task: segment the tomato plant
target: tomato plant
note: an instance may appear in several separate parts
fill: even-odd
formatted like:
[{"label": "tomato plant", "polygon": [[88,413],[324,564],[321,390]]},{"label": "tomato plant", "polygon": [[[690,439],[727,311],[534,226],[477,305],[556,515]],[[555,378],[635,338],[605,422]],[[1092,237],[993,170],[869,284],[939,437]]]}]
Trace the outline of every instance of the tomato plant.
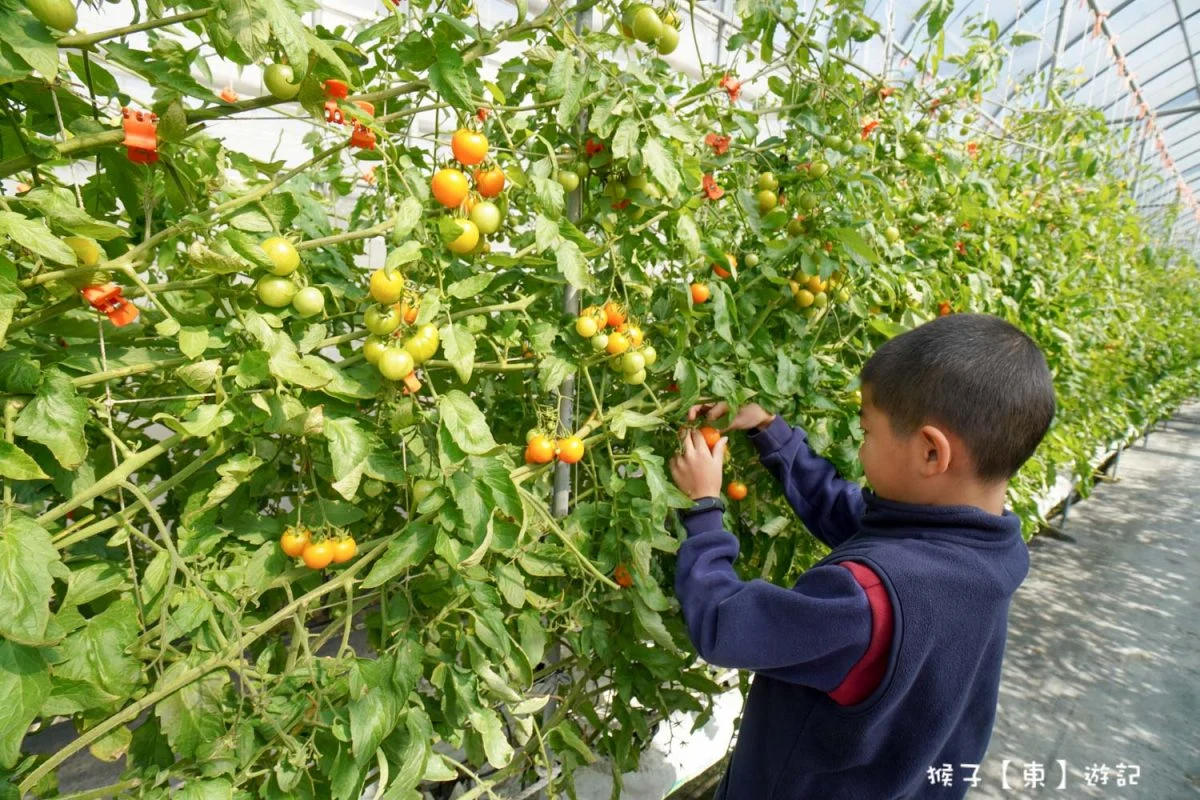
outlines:
[{"label": "tomato plant", "polygon": [[[1004,120],[985,128],[979,96],[1001,81],[1006,44],[985,26],[964,36],[964,53],[939,55],[936,36],[913,35],[915,73],[895,68],[885,79],[854,63],[852,41],[885,42],[858,2],[739,4],[738,35],[722,64],[682,69],[695,50],[691,14],[678,4],[559,3],[481,24],[463,0],[382,6],[359,26],[304,25],[308,2],[121,2],[139,22],[73,34],[74,2],[0,3],[0,26],[22,34],[0,52],[6,127],[0,138],[0,359],[2,534],[0,591],[0,686],[13,701],[0,731],[0,770],[13,796],[55,796],[63,762],[84,751],[125,762],[115,795],[353,799],[375,780],[386,798],[498,792],[546,778],[548,795],[569,795],[577,767],[604,757],[616,772],[634,769],[662,713],[709,710],[720,687],[691,650],[673,596],[676,509],[688,504],[666,475],[687,407],[705,397],[759,403],[806,429],[812,445],[857,479],[859,368],[882,341],[942,313],[1000,314],[1036,338],[1054,369],[1060,412],[1049,437],[1011,485],[1010,503],[1033,534],[1039,497],[1063,474],[1088,474],[1097,447],[1130,438],[1196,391],[1200,295],[1193,258],[1169,248],[1137,212],[1127,184],[1126,145],[1092,112],[1014,91]],[[738,569],[783,585],[823,555],[762,469],[743,435],[729,438],[726,525],[743,540]],[[303,128],[279,154],[255,156],[237,126],[264,116]],[[262,69],[265,95],[223,100],[208,74],[218,60],[231,71]],[[79,735],[49,754],[25,737],[65,718]],[[585,5],[596,29],[575,30]]]}]

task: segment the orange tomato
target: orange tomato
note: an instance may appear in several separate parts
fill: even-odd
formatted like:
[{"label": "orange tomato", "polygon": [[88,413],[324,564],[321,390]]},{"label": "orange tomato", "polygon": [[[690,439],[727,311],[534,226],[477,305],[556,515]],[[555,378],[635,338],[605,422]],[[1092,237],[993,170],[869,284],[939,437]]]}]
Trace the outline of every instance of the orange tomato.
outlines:
[{"label": "orange tomato", "polygon": [[606,351],[611,355],[618,355],[627,351],[630,346],[630,340],[625,334],[618,332],[614,332],[609,337]]},{"label": "orange tomato", "polygon": [[532,464],[546,464],[555,459],[555,444],[550,438],[542,434],[536,434],[529,440],[525,453],[525,462]]},{"label": "orange tomato", "polygon": [[699,428],[699,430],[703,437],[708,447],[711,449],[715,446],[722,436],[719,431],[709,426],[703,426]]},{"label": "orange tomato", "polygon": [[632,324],[628,324],[620,330],[629,340],[632,348],[640,348],[644,340],[644,335],[639,326]]},{"label": "orange tomato", "polygon": [[582,459],[585,451],[585,445],[579,437],[571,436],[558,440],[558,460],[565,463],[572,464],[576,463]]},{"label": "orange tomato", "polygon": [[333,548],[329,541],[320,541],[322,542],[310,543],[304,548],[301,556],[306,566],[312,569],[322,569],[330,564],[333,558]]},{"label": "orange tomato", "polygon": [[711,291],[707,285],[702,283],[692,283],[690,289],[693,304],[701,304],[707,301],[711,296]]},{"label": "orange tomato", "polygon": [[630,588],[633,584],[633,578],[629,571],[624,564],[618,564],[615,569],[613,575],[614,581],[622,588]]},{"label": "orange tomato", "polygon": [[606,322],[608,326],[618,328],[626,322],[626,316],[624,311],[619,304],[613,301],[609,301],[604,305],[603,310],[606,316]]},{"label": "orange tomato", "polygon": [[485,170],[477,169],[474,174],[475,181],[477,190],[481,196],[489,198],[498,196],[504,189],[506,178],[504,171],[498,167]]},{"label": "orange tomato", "polygon": [[419,309],[419,302],[415,300],[405,300],[401,302],[399,310],[403,320],[407,324],[411,325],[416,321]]},{"label": "orange tomato", "polygon": [[457,208],[466,200],[469,192],[469,186],[466,177],[460,170],[452,168],[442,168],[435,173],[431,182],[431,190],[436,200],[447,208]]},{"label": "orange tomato", "polygon": [[451,140],[451,148],[456,160],[465,165],[471,166],[479,164],[486,158],[488,150],[488,140],[484,134],[465,128],[461,128],[454,133]]},{"label": "orange tomato", "polygon": [[745,499],[748,494],[748,488],[746,484],[740,481],[732,481],[727,484],[726,492],[730,499],[737,501]]},{"label": "orange tomato", "polygon": [[290,557],[297,557],[301,555],[310,540],[311,532],[306,528],[300,528],[298,529],[289,527],[284,532],[280,540],[281,549]]},{"label": "orange tomato", "polygon": [[332,559],[333,563],[343,563],[353,558],[357,552],[357,546],[355,541],[351,536],[334,541],[332,545]]}]

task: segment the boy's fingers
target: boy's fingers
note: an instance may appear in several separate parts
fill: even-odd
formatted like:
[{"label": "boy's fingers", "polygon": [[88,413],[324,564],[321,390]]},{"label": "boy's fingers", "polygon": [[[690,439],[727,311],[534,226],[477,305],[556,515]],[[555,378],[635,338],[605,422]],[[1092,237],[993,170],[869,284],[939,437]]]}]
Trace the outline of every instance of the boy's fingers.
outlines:
[{"label": "boy's fingers", "polygon": [[682,437],[682,458],[690,458],[694,452],[693,436],[696,435],[695,431],[689,431]]},{"label": "boy's fingers", "polygon": [[707,413],[707,420],[714,421],[727,414],[729,410],[728,402],[720,401],[710,406]]},{"label": "boy's fingers", "polygon": [[724,454],[728,443],[728,438],[723,435],[714,446],[712,450],[712,457],[718,465],[723,465]]}]

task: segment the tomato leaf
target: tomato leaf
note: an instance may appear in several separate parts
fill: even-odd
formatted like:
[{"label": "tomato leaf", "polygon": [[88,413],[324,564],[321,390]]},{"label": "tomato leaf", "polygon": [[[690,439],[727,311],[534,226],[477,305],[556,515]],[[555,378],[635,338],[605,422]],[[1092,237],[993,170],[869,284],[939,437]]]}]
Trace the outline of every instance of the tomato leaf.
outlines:
[{"label": "tomato leaf", "polygon": [[385,737],[389,735],[396,725],[400,700],[395,694],[392,676],[394,667],[393,656],[386,654],[374,660],[356,659],[350,673],[350,696],[349,709],[351,740],[356,762],[361,766],[371,758]]},{"label": "tomato leaf", "polygon": [[473,112],[476,108],[460,51],[449,42],[441,42],[435,37],[435,45],[436,61],[429,67],[428,76],[430,86],[448,102],[458,108]]},{"label": "tomato leaf", "polygon": [[488,426],[486,419],[470,397],[458,390],[451,390],[444,393],[439,397],[438,406],[441,418],[441,427],[447,431],[455,443],[463,452],[473,455],[484,455],[495,449],[497,445]]},{"label": "tomato leaf", "polygon": [[576,79],[569,81],[556,113],[556,122],[559,128],[567,130],[572,128],[579,113],[583,90],[587,82],[584,76],[580,76]]},{"label": "tomato leaf", "polygon": [[31,519],[14,511],[0,538],[0,635],[16,642],[32,645],[46,644],[47,627],[51,619],[50,604],[53,577],[63,577],[67,574],[59,555],[52,545],[49,533]]},{"label": "tomato leaf", "polygon": [[538,377],[539,385],[544,392],[556,391],[569,376],[575,374],[577,370],[575,363],[552,354],[543,357],[540,361],[538,368]]},{"label": "tomato leaf", "polygon": [[48,668],[40,650],[0,637],[0,693],[6,700],[0,707],[0,767],[12,768],[21,757],[20,746],[31,723],[37,718],[43,702],[50,695],[51,685]]},{"label": "tomato leaf", "polygon": [[[220,739],[226,732],[223,710],[227,707],[228,699],[226,692],[229,682],[228,674],[223,670],[215,671],[191,681],[159,702],[155,707],[155,713],[173,750],[181,757],[190,758],[204,745]],[[159,688],[174,685],[193,667],[184,661],[176,661],[164,671],[158,682]]]},{"label": "tomato leaf", "polygon": [[860,263],[875,264],[879,262],[879,256],[870,246],[857,231],[851,228],[834,228],[829,231],[845,246],[853,258]]},{"label": "tomato leaf", "polygon": [[59,52],[54,40],[45,26],[31,16],[12,12],[6,7],[0,10],[0,29],[4,30],[5,43],[46,80],[51,82],[55,80],[59,66]]},{"label": "tomato leaf", "polygon": [[650,137],[643,148],[642,153],[643,159],[655,180],[661,185],[668,196],[675,194],[680,188],[681,178],[677,168],[675,159],[660,139],[656,137]]},{"label": "tomato leaf", "polygon": [[106,241],[129,236],[128,232],[114,224],[97,220],[78,207],[72,194],[67,189],[42,187],[34,190],[21,198],[21,203],[33,206],[46,216],[52,225],[77,235],[88,237],[101,241]]},{"label": "tomato leaf", "polygon": [[43,220],[31,220],[17,213],[8,211],[0,211],[0,233],[19,245],[46,259],[61,264],[74,266],[77,262],[74,252],[51,232]]},{"label": "tomato leaf", "polygon": [[614,158],[627,159],[636,153],[640,130],[637,120],[632,118],[625,118],[620,122],[612,139],[612,152]]},{"label": "tomato leaf", "polygon": [[0,441],[0,476],[13,480],[31,480],[42,479],[49,480],[49,476],[45,474],[36,461],[17,446],[8,442]]},{"label": "tomato leaf", "polygon": [[423,523],[411,523],[395,534],[383,555],[374,565],[361,584],[365,590],[380,586],[398,576],[406,570],[422,561],[433,549],[438,529],[431,525]]},{"label": "tomato leaf", "polygon": [[586,261],[579,247],[574,241],[566,240],[561,243],[556,252],[556,262],[559,271],[573,287],[585,290],[590,288],[592,280]]},{"label": "tomato leaf", "polygon": [[550,217],[556,218],[562,214],[565,200],[564,188],[558,181],[543,177],[530,175],[535,196],[543,212]]},{"label": "tomato leaf", "polygon": [[503,724],[498,714],[490,709],[479,709],[472,712],[469,716],[471,726],[480,733],[488,762],[494,769],[500,769],[506,766],[512,759],[514,751],[506,736]]},{"label": "tomato leaf", "polygon": [[470,380],[474,365],[476,349],[476,339],[468,330],[458,323],[444,325],[439,331],[443,350],[447,359],[454,368],[461,382],[466,383]]},{"label": "tomato leaf", "polygon": [[46,446],[64,468],[73,468],[79,466],[87,455],[88,447],[84,432],[84,428],[89,416],[86,401],[78,395],[71,380],[59,370],[51,368],[44,373],[38,387],[36,396],[19,415],[14,429],[15,433]]},{"label": "tomato leaf", "polygon": [[331,460],[333,475],[337,478],[331,485],[345,500],[353,500],[357,493],[371,450],[370,442],[367,435],[360,427],[357,420],[351,417],[337,417],[326,415],[323,428]]},{"label": "tomato leaf", "polygon": [[305,70],[309,61],[308,30],[295,12],[281,0],[256,0],[269,24],[275,41],[282,48],[290,64],[297,65],[301,73]]},{"label": "tomato leaf", "polygon": [[557,52],[546,79],[546,100],[554,100],[562,98],[566,92],[570,84],[574,82],[574,76],[576,65],[576,58],[572,50],[565,48]]},{"label": "tomato leaf", "polygon": [[691,214],[681,213],[676,226],[676,233],[680,241],[691,258],[699,258],[701,251],[701,245],[699,232],[694,219]]},{"label": "tomato leaf", "polygon": [[908,331],[908,327],[900,324],[890,319],[882,317],[874,317],[869,322],[870,326],[875,330],[890,339]]}]

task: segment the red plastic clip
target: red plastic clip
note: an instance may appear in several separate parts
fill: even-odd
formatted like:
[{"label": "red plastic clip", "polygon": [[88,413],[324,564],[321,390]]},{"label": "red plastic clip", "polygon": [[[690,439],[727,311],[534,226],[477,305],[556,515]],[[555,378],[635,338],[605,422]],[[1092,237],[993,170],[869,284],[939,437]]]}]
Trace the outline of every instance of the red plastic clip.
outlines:
[{"label": "red plastic clip", "polygon": [[[374,132],[357,120],[353,120],[353,131],[350,140],[350,146],[370,150],[376,149],[376,137]],[[356,101],[355,105],[367,115],[374,117],[374,105],[365,101]]]},{"label": "red plastic clip", "polygon": [[139,309],[132,302],[122,297],[122,288],[112,282],[107,284],[86,287],[81,290],[81,294],[88,303],[107,316],[113,324],[119,327],[126,325],[136,320],[139,314]]},{"label": "red plastic clip", "polygon": [[347,98],[349,91],[349,87],[345,82],[335,79],[329,79],[324,82],[325,94],[327,99],[324,106],[326,120],[331,123],[340,124],[345,124],[344,115],[337,101]]},{"label": "red plastic clip", "polygon": [[123,110],[125,139],[123,143],[127,148],[127,155],[130,161],[136,163],[149,164],[157,162],[159,158],[157,150],[158,143],[156,130],[158,119],[157,115],[149,112],[136,111],[126,107]]}]

